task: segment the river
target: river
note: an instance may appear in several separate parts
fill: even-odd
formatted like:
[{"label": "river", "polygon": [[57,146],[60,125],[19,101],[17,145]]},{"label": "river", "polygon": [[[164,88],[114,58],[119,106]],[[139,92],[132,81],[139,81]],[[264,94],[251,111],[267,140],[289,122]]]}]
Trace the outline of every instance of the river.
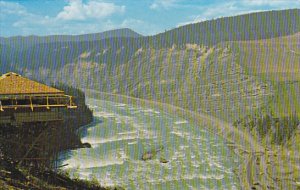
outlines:
[{"label": "river", "polygon": [[[204,189],[240,189],[238,179],[232,170],[237,166],[240,161],[219,136],[210,133],[185,119],[175,115],[171,115],[160,110],[148,109],[144,107],[135,106],[96,99],[87,99],[87,103],[94,111],[95,120],[91,125],[81,128],[79,132],[81,136],[82,142],[87,142],[91,144],[93,148],[85,148],[63,152],[60,156],[61,164],[66,165],[63,169],[68,172],[72,177],[91,180],[96,180],[105,186],[121,186],[127,189]],[[157,150],[163,147],[155,156],[152,160],[142,161],[142,154],[151,150]],[[161,160],[169,161],[161,164]]]}]

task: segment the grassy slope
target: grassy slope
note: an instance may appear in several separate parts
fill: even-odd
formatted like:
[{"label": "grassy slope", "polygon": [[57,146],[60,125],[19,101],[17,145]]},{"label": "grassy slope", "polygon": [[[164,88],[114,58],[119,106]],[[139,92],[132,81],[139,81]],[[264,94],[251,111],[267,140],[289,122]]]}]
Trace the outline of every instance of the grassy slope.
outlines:
[{"label": "grassy slope", "polygon": [[300,39],[300,33],[296,33],[296,34],[288,36],[263,40],[241,41],[236,42],[232,42],[233,47],[235,47],[235,50],[239,52],[239,56],[238,63],[246,68],[249,73],[256,75],[262,78],[267,80],[278,81],[289,81],[300,80],[300,62],[299,64],[300,56],[300,47],[299,43]]},{"label": "grassy slope", "polygon": [[[272,113],[274,117],[280,118],[296,114],[300,117],[300,56],[300,32],[293,35],[283,37],[264,40],[231,42],[230,44],[234,47],[234,51],[238,52],[238,63],[244,67],[247,73],[268,82],[273,85],[274,98],[269,103],[263,112]],[[298,129],[290,140],[286,142],[285,146],[280,148],[274,146],[273,150],[279,153],[282,165],[275,165],[272,172],[278,173],[283,172],[292,176],[299,184],[300,174],[300,170],[299,166],[300,157],[299,153],[300,149],[300,126],[299,124]]]},{"label": "grassy slope", "polygon": [[237,62],[245,68],[246,72],[272,84],[274,88],[274,100],[271,102],[270,107],[271,111],[278,117],[289,115],[293,113],[300,115],[300,96],[299,98],[300,89],[300,33],[295,33],[297,34],[283,37],[264,40],[252,41],[243,41],[230,43],[238,53],[238,57]]}]

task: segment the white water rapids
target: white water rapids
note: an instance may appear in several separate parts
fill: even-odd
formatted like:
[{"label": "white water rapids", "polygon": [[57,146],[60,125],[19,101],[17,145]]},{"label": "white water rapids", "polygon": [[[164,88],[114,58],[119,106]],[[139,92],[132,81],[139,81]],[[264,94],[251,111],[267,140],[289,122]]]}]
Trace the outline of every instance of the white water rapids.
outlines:
[{"label": "white water rapids", "polygon": [[[88,126],[84,127],[79,131],[83,142],[87,142],[91,144],[93,148],[85,148],[63,152],[60,157],[62,164],[69,164],[63,169],[70,172],[71,176],[91,180],[98,180],[102,186],[120,186],[129,189],[199,189],[239,189],[239,184],[237,176],[232,171],[239,161],[226,145],[223,140],[219,137],[204,130],[199,126],[192,124],[186,119],[165,113],[160,110],[156,110],[135,106],[94,99],[87,99],[89,106],[94,110],[95,122]],[[141,160],[142,154],[150,150],[156,150],[163,145],[163,149],[151,160],[145,161]],[[169,163],[161,163],[160,159],[165,159]]]}]

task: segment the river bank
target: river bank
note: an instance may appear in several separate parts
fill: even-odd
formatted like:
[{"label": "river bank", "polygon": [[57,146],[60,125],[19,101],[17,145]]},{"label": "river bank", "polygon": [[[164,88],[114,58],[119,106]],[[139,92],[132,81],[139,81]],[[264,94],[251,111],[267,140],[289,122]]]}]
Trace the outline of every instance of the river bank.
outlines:
[{"label": "river bank", "polygon": [[[75,189],[82,190],[80,189],[93,190],[103,190],[114,189],[112,188],[103,188],[98,182],[94,181],[91,182],[78,179],[71,179],[66,173],[60,172],[54,167],[60,167],[53,165],[56,154],[60,151],[84,147],[86,145],[81,142],[78,135],[65,129],[63,133],[59,133],[62,131],[58,130],[56,125],[46,129],[41,126],[36,126],[43,128],[39,130],[32,128],[26,132],[22,129],[11,129],[8,131],[1,130],[0,141],[0,185],[1,189],[27,189],[36,190],[59,189]],[[31,135],[39,137],[33,144],[31,141]]]},{"label": "river bank", "polygon": [[114,94],[104,93],[91,90],[86,90],[87,96],[126,104],[139,105],[155,109],[156,107],[169,113],[175,113],[188,120],[197,124],[204,124],[206,130],[218,135],[225,140],[235,154],[243,160],[239,167],[235,171],[240,181],[242,189],[282,189],[285,185],[291,189],[297,188],[297,184],[293,178],[289,174],[271,172],[274,171],[274,166],[286,168],[286,163],[280,162],[279,158],[285,159],[287,153],[283,150],[275,149],[267,149],[256,140],[249,132],[244,129],[238,129],[229,124],[218,119],[202,113],[197,113],[174,106],[162,103]]},{"label": "river bank", "polygon": [[59,189],[98,190],[123,189],[116,187],[103,187],[96,181],[88,181],[77,179],[71,179],[66,172],[59,172],[59,167],[56,163],[58,152],[72,149],[85,148],[91,147],[86,143],[82,143],[77,131],[80,127],[88,124],[93,121],[93,115],[91,110],[86,106],[84,93],[80,90],[71,88],[62,88],[72,95],[77,97],[76,104],[79,107],[75,110],[66,110],[60,113],[65,120],[49,123],[35,123],[25,124],[20,127],[10,126],[0,126],[0,185],[1,189],[25,189],[36,190]]}]

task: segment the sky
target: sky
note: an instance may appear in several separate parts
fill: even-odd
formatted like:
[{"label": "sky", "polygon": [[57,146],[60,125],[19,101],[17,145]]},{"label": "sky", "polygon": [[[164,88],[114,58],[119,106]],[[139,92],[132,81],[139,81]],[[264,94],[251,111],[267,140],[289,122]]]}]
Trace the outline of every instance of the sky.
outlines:
[{"label": "sky", "polygon": [[42,36],[59,34],[70,35],[74,35],[90,33],[96,33],[114,29],[125,28],[129,28],[143,35],[152,35],[172,29],[182,25],[198,22],[215,18],[238,15],[253,12],[294,8],[300,8],[300,0],[0,0],[0,37],[37,35]]}]

